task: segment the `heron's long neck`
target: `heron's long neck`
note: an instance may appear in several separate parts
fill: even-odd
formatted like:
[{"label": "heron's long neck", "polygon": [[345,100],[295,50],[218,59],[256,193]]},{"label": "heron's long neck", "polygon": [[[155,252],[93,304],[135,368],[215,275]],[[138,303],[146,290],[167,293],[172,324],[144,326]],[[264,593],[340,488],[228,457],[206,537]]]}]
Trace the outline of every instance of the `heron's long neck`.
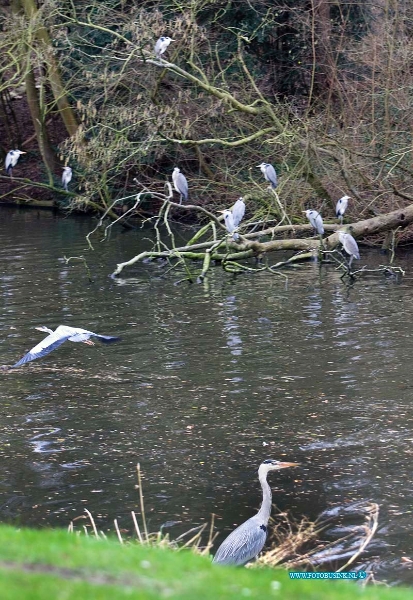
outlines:
[{"label": "heron's long neck", "polygon": [[263,473],[259,475],[259,480],[261,484],[263,495],[263,500],[259,511],[258,516],[263,519],[264,522],[267,522],[270,516],[272,503],[272,494],[271,489],[267,481],[267,473]]}]

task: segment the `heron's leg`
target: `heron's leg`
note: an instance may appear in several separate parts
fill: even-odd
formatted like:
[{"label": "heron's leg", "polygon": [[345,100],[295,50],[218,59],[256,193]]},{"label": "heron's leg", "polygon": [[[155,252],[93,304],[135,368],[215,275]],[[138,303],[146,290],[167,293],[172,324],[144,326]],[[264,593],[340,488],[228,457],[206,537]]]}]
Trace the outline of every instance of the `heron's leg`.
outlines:
[{"label": "heron's leg", "polygon": [[180,195],[180,199],[179,203],[181,206],[182,202],[183,197],[181,193]]},{"label": "heron's leg", "polygon": [[88,345],[91,345],[92,346],[96,344],[91,340],[84,340],[84,343]]},{"label": "heron's leg", "polygon": [[354,258],[354,257],[355,256],[351,255],[349,263],[349,271],[351,268],[352,262]]}]

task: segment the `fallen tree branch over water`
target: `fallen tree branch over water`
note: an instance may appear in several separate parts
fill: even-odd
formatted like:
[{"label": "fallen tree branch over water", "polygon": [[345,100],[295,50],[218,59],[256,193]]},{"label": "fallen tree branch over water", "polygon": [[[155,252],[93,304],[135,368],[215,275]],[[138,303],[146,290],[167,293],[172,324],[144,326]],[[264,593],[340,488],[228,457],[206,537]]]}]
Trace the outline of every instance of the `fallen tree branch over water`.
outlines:
[{"label": "fallen tree branch over water", "polygon": [[[413,204],[391,212],[344,226],[336,224],[324,224],[324,230],[330,234],[325,238],[315,237],[299,237],[312,231],[311,225],[301,224],[276,225],[268,228],[266,221],[254,223],[254,229],[260,227],[258,231],[242,234],[237,241],[227,234],[221,217],[217,217],[205,208],[194,205],[181,205],[172,201],[173,193],[171,185],[167,183],[168,195],[152,194],[155,199],[162,200],[162,205],[158,214],[144,222],[153,222],[156,238],[153,249],[142,252],[117,266],[111,277],[116,277],[126,268],[140,262],[152,259],[164,259],[176,266],[183,264],[187,271],[187,280],[203,281],[213,263],[220,263],[225,271],[233,273],[268,270],[274,272],[283,267],[317,258],[322,261],[329,260],[332,252],[339,247],[338,230],[350,231],[354,238],[364,238],[376,234],[401,229],[413,222]],[[210,220],[183,246],[176,246],[169,220],[172,209],[199,212]],[[292,251],[298,253],[273,265],[248,266],[241,262],[253,258],[259,260],[275,251]],[[185,260],[202,261],[202,268],[197,276],[192,276],[186,266]],[[350,276],[366,272],[364,268],[354,272],[343,262],[339,262],[339,267]],[[160,225],[165,226],[169,242],[161,238]],[[392,238],[392,258],[394,254],[395,234]],[[240,228],[246,230],[248,222]],[[105,235],[111,225],[105,228]],[[144,193],[151,193],[146,188]],[[217,232],[223,232],[220,237]]]}]

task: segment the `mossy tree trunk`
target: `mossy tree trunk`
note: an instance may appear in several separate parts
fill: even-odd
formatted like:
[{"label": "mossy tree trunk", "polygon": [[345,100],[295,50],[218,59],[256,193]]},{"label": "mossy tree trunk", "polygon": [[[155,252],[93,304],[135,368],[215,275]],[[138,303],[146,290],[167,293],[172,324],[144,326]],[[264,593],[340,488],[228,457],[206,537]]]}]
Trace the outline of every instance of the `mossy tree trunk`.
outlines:
[{"label": "mossy tree trunk", "polygon": [[[58,62],[55,56],[53,46],[47,29],[42,25],[36,24],[35,36],[42,45],[46,60],[48,78],[59,113],[65,125],[67,131],[70,136],[74,135],[77,131],[79,125],[74,112],[70,104],[66,94],[66,90],[62,79]],[[34,0],[14,0],[14,2],[22,5],[26,17],[35,23],[38,11],[36,4]]]}]

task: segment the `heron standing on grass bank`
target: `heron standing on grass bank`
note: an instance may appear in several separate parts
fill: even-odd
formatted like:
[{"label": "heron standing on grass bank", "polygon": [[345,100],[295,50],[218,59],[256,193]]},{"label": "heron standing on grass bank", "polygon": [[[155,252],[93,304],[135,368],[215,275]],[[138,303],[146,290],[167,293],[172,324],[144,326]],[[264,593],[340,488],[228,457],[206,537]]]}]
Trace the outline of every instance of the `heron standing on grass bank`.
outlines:
[{"label": "heron standing on grass bank", "polygon": [[182,199],[187,200],[188,198],[188,183],[186,177],[181,173],[179,168],[175,167],[172,174],[172,178],[175,190],[180,194],[180,204],[182,203]]},{"label": "heron standing on grass bank", "polygon": [[68,185],[72,179],[72,169],[68,166],[64,166],[66,167],[63,167],[62,181],[63,187],[67,192],[68,190]]},{"label": "heron standing on grass bank", "polygon": [[223,542],[218,549],[214,557],[213,562],[219,564],[240,566],[245,564],[258,556],[264,546],[267,536],[267,527],[271,511],[272,499],[272,494],[271,489],[267,481],[267,475],[269,471],[298,466],[298,463],[282,462],[270,459],[264,461],[260,466],[258,472],[259,480],[262,488],[263,498],[260,510],[257,514],[246,521],[234,530]]},{"label": "heron standing on grass bank", "polygon": [[348,201],[350,198],[349,196],[345,195],[337,201],[336,208],[336,217],[341,220],[340,221],[341,225],[343,222],[343,217],[348,205]]},{"label": "heron standing on grass bank", "polygon": [[161,36],[157,41],[155,45],[154,50],[155,54],[158,59],[161,58],[162,54],[164,54],[168,47],[170,43],[174,41],[174,40],[169,37],[167,37]]},{"label": "heron standing on grass bank", "polygon": [[324,233],[323,221],[321,216],[320,213],[315,210],[307,210],[305,211],[304,211],[311,225],[320,236]]},{"label": "heron standing on grass bank", "polygon": [[356,241],[352,235],[343,231],[339,231],[338,233],[340,241],[346,253],[350,255],[349,268],[350,270],[353,259],[360,259],[360,255],[358,245]]},{"label": "heron standing on grass bank", "polygon": [[15,150],[11,150],[7,153],[5,161],[5,168],[7,173],[11,178],[12,176],[12,171],[15,166],[16,166],[21,154],[26,154],[26,152],[21,151],[17,149]]},{"label": "heron standing on grass bank", "polygon": [[81,342],[94,346],[94,342],[89,338],[94,337],[103,343],[112,343],[121,339],[118,337],[101,335],[87,330],[61,325],[54,331],[49,328],[44,326],[36,327],[36,329],[50,334],[29,351],[25,356],[12,366],[12,368],[20,366],[26,363],[42,357],[48,354],[58,347],[66,341],[77,342]]},{"label": "heron standing on grass bank", "polygon": [[264,176],[266,181],[268,181],[273,189],[274,189],[278,186],[277,176],[276,172],[274,168],[271,164],[264,162],[257,166],[259,167]]}]

